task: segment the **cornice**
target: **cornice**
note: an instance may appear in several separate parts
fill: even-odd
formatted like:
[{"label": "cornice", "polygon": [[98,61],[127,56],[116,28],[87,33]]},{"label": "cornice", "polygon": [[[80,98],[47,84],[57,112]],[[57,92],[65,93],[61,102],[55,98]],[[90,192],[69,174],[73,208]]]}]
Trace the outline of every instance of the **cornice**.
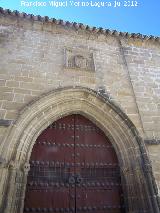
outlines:
[{"label": "cornice", "polygon": [[100,34],[114,36],[121,38],[125,38],[130,39],[130,38],[134,39],[138,39],[146,41],[155,41],[160,43],[160,37],[151,35],[143,35],[139,33],[135,33],[121,32],[115,30],[111,30],[102,28],[91,27],[87,25],[85,25],[81,23],[71,22],[62,20],[58,20],[54,18],[50,18],[47,16],[41,17],[43,16],[37,15],[22,13],[18,12],[20,11],[12,11],[8,9],[4,9],[0,7],[0,15],[21,18],[33,21],[37,21],[45,23],[53,23],[53,24],[62,26],[77,30],[84,30],[87,32],[95,33]]}]

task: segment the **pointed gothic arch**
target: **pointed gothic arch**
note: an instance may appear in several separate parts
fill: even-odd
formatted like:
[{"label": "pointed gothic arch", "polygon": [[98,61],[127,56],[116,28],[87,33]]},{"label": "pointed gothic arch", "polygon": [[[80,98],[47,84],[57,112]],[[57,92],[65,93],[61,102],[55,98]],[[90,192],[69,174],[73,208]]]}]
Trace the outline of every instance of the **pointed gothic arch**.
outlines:
[{"label": "pointed gothic arch", "polygon": [[4,157],[8,163],[3,169],[3,200],[1,208],[4,213],[12,212],[13,213],[19,213],[23,212],[23,204],[28,171],[29,169],[29,161],[32,149],[35,142],[40,133],[56,120],[69,114],[78,113],[89,119],[99,127],[102,129],[113,145],[117,154],[121,171],[122,185],[125,197],[126,208],[126,212],[131,213],[150,212],[158,213],[159,210],[154,180],[152,174],[152,170],[149,162],[144,144],[137,131],[134,125],[123,111],[106,95],[101,94],[87,88],[77,87],[75,88],[70,87],[66,88],[61,88],[44,95],[35,101],[26,106],[20,113],[19,117],[15,123],[11,128],[8,135],[5,139],[1,150],[3,159]]}]

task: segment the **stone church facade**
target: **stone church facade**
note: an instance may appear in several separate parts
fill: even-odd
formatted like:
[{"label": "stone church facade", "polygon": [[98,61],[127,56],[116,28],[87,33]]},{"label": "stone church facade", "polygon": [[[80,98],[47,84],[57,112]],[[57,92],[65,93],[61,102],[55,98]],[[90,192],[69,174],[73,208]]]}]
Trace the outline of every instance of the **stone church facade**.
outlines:
[{"label": "stone church facade", "polygon": [[144,36],[140,34],[132,34],[89,27],[82,24],[73,23],[20,13],[16,11],[12,12],[1,8],[0,13],[0,195],[0,212],[7,213],[22,213],[24,203],[27,175],[30,168],[29,160],[34,143],[43,130],[55,121],[65,116],[78,113],[89,119],[104,132],[114,146],[119,162],[125,200],[126,212],[131,213],[138,213],[142,212],[155,213],[160,212],[159,194],[160,180],[160,77],[160,37]]}]

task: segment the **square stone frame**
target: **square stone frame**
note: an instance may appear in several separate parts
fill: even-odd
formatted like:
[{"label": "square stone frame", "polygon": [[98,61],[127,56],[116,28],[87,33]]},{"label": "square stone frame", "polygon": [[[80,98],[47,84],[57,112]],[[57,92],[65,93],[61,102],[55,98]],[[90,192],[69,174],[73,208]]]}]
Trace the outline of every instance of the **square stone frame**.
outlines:
[{"label": "square stone frame", "polygon": [[139,134],[135,126],[127,116],[109,96],[101,94],[88,88],[78,87],[68,87],[64,88],[60,88],[43,95],[40,98],[29,104],[22,110],[16,122],[10,127],[8,135],[4,139],[3,143],[0,150],[1,157],[3,158],[5,163],[1,165],[1,174],[0,191],[3,195],[0,199],[0,212],[7,213],[23,213],[23,210],[27,177],[30,166],[29,161],[33,146],[37,138],[41,133],[45,129],[53,122],[67,115],[77,113],[82,115],[89,119],[101,129],[110,140],[116,152],[120,167],[122,185],[125,202],[126,213],[138,213],[142,212],[149,213],[159,213],[160,211],[158,199],[158,194],[155,181],[152,173],[152,169],[146,150],[144,143]]}]

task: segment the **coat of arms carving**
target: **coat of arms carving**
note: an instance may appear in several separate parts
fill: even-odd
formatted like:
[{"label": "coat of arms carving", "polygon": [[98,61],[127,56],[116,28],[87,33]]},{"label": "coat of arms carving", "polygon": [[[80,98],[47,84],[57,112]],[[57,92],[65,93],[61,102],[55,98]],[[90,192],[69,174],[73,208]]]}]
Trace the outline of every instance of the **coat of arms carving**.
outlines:
[{"label": "coat of arms carving", "polygon": [[93,71],[95,70],[94,67],[93,53],[91,53],[88,51],[84,51],[77,49],[65,49],[65,67],[71,69],[76,69],[80,70]]}]

